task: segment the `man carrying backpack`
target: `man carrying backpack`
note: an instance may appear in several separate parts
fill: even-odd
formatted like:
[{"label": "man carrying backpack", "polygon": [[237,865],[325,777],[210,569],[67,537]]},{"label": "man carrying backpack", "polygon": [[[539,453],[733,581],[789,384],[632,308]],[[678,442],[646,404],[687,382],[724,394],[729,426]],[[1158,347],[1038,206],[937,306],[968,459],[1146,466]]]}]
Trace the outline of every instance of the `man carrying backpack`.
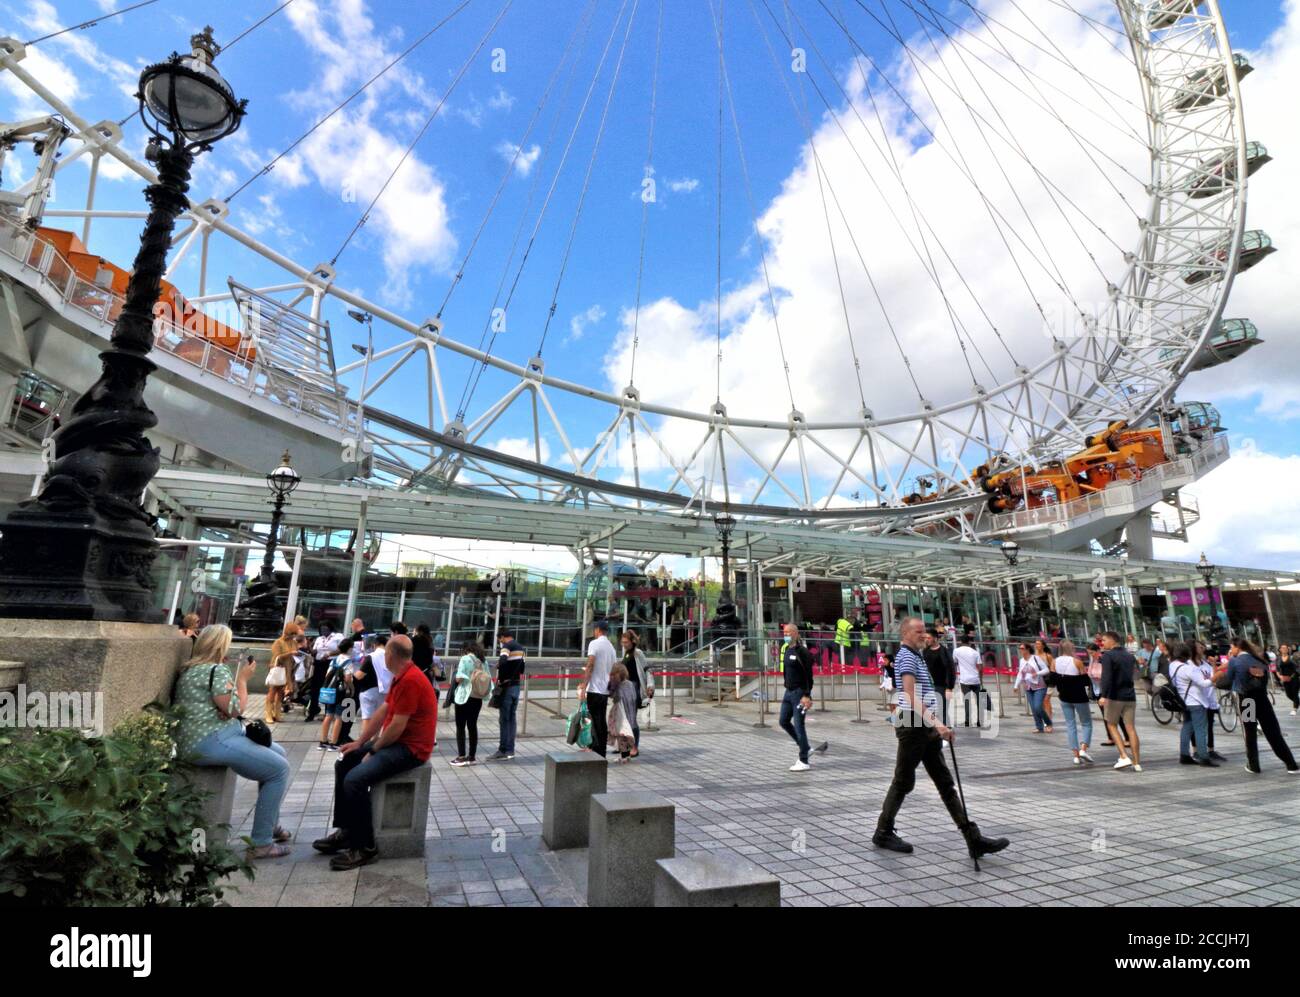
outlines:
[{"label": "man carrying backpack", "polygon": [[1284,764],[1289,774],[1300,774],[1300,769],[1282,733],[1267,693],[1269,670],[1267,661],[1256,645],[1245,638],[1237,638],[1231,642],[1231,659],[1226,667],[1216,672],[1216,685],[1223,687],[1227,684],[1239,698],[1247,755],[1246,770],[1253,774],[1261,774],[1257,740],[1258,732],[1261,728],[1271,748]]}]

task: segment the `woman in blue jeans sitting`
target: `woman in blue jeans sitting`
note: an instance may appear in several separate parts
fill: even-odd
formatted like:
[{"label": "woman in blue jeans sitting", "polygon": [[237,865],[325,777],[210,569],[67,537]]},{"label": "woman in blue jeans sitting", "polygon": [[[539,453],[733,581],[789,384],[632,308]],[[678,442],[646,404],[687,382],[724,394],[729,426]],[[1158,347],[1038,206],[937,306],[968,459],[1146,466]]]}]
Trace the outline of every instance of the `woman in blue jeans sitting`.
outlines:
[{"label": "woman in blue jeans sitting", "polygon": [[1027,643],[1020,643],[1020,668],[1012,688],[1024,687],[1026,697],[1033,715],[1036,732],[1053,732],[1045,713],[1043,704],[1047,689],[1045,677],[1048,671],[1046,663],[1038,656],[1034,654],[1031,646]]},{"label": "woman in blue jeans sitting", "polygon": [[175,703],[183,709],[176,735],[177,751],[181,760],[198,766],[227,766],[241,776],[257,781],[259,788],[251,837],[253,845],[248,854],[253,859],[284,857],[291,851],[283,845],[291,836],[278,825],[279,810],[290,779],[290,768],[280,744],[262,747],[245,736],[241,716],[248,699],[247,682],[254,668],[251,660],[236,671],[224,663],[231,644],[232,632],[227,626],[211,625],[201,631],[177,684]]}]

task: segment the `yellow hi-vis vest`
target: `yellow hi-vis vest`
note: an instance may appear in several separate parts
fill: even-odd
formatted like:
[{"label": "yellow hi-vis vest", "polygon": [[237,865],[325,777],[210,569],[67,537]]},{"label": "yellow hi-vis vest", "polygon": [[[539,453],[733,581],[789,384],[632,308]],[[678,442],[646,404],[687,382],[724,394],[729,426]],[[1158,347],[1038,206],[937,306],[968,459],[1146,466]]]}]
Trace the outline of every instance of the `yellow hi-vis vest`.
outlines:
[{"label": "yellow hi-vis vest", "polygon": [[837,621],[834,642],[840,646],[847,647],[851,646],[851,622],[845,618],[841,618]]},{"label": "yellow hi-vis vest", "polygon": [[783,675],[784,667],[784,659],[787,651],[790,646],[789,640],[783,642],[778,657],[778,673]]}]

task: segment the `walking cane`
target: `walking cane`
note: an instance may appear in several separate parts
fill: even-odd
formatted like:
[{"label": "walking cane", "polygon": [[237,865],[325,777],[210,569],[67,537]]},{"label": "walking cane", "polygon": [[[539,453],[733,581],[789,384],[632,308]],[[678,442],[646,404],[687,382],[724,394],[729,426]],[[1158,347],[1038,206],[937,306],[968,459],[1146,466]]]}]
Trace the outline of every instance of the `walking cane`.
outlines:
[{"label": "walking cane", "polygon": [[[970,821],[966,806],[957,760],[955,754],[954,740],[949,740],[948,743],[953,764],[954,774],[963,811],[963,815],[966,825],[969,826]],[[975,871],[979,872],[980,868],[978,858],[972,855],[974,863]]]}]

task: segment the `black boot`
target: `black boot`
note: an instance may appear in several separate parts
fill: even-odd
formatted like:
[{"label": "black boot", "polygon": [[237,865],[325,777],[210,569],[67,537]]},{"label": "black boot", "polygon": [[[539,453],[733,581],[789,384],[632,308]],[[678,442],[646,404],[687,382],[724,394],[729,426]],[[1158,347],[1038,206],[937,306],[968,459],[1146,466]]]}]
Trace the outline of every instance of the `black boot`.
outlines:
[{"label": "black boot", "polygon": [[971,858],[978,860],[981,856],[998,852],[1006,848],[1011,842],[1006,838],[988,838],[982,835],[976,823],[970,822],[961,829],[967,843]]},{"label": "black boot", "polygon": [[872,843],[877,847],[904,854],[909,854],[913,852],[913,846],[903,840],[893,831],[883,831],[878,829],[873,836]]}]

